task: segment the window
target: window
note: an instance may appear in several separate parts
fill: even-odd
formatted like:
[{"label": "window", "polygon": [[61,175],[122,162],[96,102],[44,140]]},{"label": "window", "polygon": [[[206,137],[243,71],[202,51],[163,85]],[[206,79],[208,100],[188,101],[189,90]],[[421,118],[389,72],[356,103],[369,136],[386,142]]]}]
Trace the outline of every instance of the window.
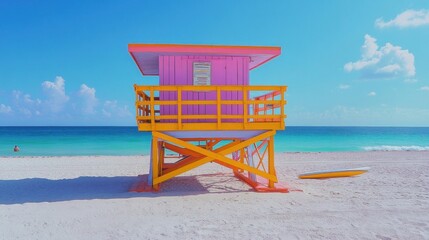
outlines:
[{"label": "window", "polygon": [[211,83],[211,63],[209,62],[194,62],[193,65],[193,85],[196,86],[209,86]]}]

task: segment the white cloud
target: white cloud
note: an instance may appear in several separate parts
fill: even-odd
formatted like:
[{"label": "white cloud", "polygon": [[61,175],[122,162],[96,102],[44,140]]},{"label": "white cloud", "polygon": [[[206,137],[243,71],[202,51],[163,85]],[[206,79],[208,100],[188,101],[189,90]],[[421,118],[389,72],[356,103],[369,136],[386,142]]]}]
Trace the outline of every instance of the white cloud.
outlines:
[{"label": "white cloud", "polygon": [[114,117],[112,116],[119,117],[127,117],[132,115],[128,108],[129,107],[125,105],[123,106],[118,106],[118,102],[115,100],[112,101],[108,100],[106,101],[105,102],[102,111],[103,115],[107,117]]},{"label": "white cloud", "polygon": [[416,27],[424,25],[429,25],[429,9],[423,9],[419,10],[407,10],[403,12],[398,15],[392,20],[386,22],[381,18],[380,18],[375,21],[375,25],[380,28],[393,27],[403,28],[412,27]]},{"label": "white cloud", "polygon": [[28,117],[41,114],[40,109],[42,105],[42,101],[38,98],[34,99],[28,94],[24,94],[24,93],[20,91],[14,90],[12,94],[14,100],[15,108],[22,114]]},{"label": "white cloud", "polygon": [[376,96],[376,92],[372,91],[373,92],[368,93],[368,96]]},{"label": "white cloud", "polygon": [[356,71],[361,73],[363,78],[384,78],[407,77],[411,77],[415,75],[414,55],[407,50],[403,50],[400,46],[395,46],[390,43],[386,43],[385,46],[379,47],[376,42],[376,39],[367,34],[366,33],[364,45],[362,47],[362,54],[361,59],[355,62],[346,63],[344,66],[345,71],[349,72]]},{"label": "white cloud", "polygon": [[416,79],[410,78],[412,79],[408,78],[403,81],[406,83],[415,83],[419,81]]},{"label": "white cloud", "polygon": [[2,104],[0,104],[0,114],[5,114],[10,113],[12,112],[12,108],[9,106]]},{"label": "white cloud", "polygon": [[349,89],[350,87],[350,85],[342,84],[340,84],[339,87],[339,89],[346,90],[344,89]]},{"label": "white cloud", "polygon": [[96,91],[95,88],[91,88],[86,85],[87,84],[82,84],[78,93],[79,96],[82,100],[82,104],[81,109],[83,113],[90,114],[95,114],[96,112],[96,110],[95,109],[98,104],[98,100],[95,95]]},{"label": "white cloud", "polygon": [[429,91],[429,86],[422,86],[420,89],[420,90],[425,91]]},{"label": "white cloud", "polygon": [[[65,80],[61,77],[56,77],[54,81],[46,81],[41,84],[42,92],[39,98],[32,97],[30,94],[15,90],[10,93],[11,99],[10,103],[0,104],[0,125],[4,124],[8,125],[12,124],[23,125],[118,125],[131,124],[133,121],[133,115],[126,104],[121,104],[116,100],[110,100],[106,101],[98,99],[96,95],[96,89],[85,84],[81,84],[79,88],[74,91],[67,91]],[[108,117],[107,122],[105,117]]]},{"label": "white cloud", "polygon": [[51,112],[56,113],[62,111],[66,103],[68,102],[69,98],[66,94],[65,91],[65,81],[61,76],[57,76],[54,82],[46,81],[42,83],[42,86],[43,90],[47,97],[47,99],[44,103],[50,110]]}]

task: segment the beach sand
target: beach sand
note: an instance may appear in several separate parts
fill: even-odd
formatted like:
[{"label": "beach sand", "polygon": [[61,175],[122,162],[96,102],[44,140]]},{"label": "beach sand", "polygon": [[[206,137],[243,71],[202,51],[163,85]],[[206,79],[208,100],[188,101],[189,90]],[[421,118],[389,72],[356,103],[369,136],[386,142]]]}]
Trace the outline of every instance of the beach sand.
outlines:
[{"label": "beach sand", "polygon": [[[234,178],[230,170],[214,164],[208,164],[164,183],[160,193],[127,193],[128,188],[139,179],[135,176],[148,172],[148,156],[33,157],[13,158],[0,158],[0,239],[429,239],[429,152],[370,152],[338,153],[276,153],[277,174],[280,181],[300,190],[287,193],[256,193],[243,183]],[[368,173],[356,177],[319,180],[301,180],[296,177],[303,172],[351,167],[372,167]]]}]

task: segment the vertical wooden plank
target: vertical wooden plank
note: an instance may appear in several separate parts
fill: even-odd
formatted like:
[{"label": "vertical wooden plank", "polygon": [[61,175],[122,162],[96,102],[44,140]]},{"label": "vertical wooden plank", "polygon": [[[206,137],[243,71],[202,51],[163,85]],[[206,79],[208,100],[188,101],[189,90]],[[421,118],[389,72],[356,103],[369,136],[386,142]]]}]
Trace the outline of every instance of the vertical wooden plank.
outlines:
[{"label": "vertical wooden plank", "polygon": [[[217,59],[211,59],[211,86],[219,86],[219,79],[222,77],[219,75],[222,70],[221,69],[220,61]],[[217,106],[215,105],[207,105],[206,108],[206,114],[217,114]],[[217,100],[217,90],[215,90],[206,93],[206,99],[209,100]],[[209,122],[216,122],[216,118],[208,121]]]},{"label": "vertical wooden plank", "polygon": [[243,57],[243,85],[250,85],[249,80],[249,71],[250,73],[249,67],[250,57]]},{"label": "vertical wooden plank", "polygon": [[[193,76],[192,67],[193,60],[189,57],[188,56],[187,63],[187,77],[188,85],[193,85],[193,79],[192,81]],[[188,105],[188,114],[191,115],[193,114],[193,110],[194,106],[192,105]],[[188,100],[193,100],[193,93],[192,91],[188,91]],[[187,120],[190,122],[192,122],[192,120]]]},{"label": "vertical wooden plank", "polygon": [[[159,59],[159,81],[160,86],[164,86],[165,84],[164,66],[164,56],[160,56]],[[165,92],[161,91],[160,90],[159,97],[161,101],[166,100],[166,96]],[[164,115],[168,112],[167,111],[165,106],[160,106],[160,115]]]},{"label": "vertical wooden plank", "polygon": [[153,188],[153,136],[152,134],[152,139],[150,147],[150,161],[148,181],[149,186],[152,186]]},{"label": "vertical wooden plank", "polygon": [[[176,85],[175,78],[175,56],[168,56],[169,60],[169,85]],[[170,115],[174,115],[177,114],[177,106],[173,105],[169,105],[169,111]],[[173,101],[177,100],[177,92],[175,91],[169,91],[169,100],[173,100]],[[169,122],[176,122],[176,120],[174,119],[170,119]]]},{"label": "vertical wooden plank", "polygon": [[246,129],[248,122],[248,101],[247,103],[248,97],[248,93],[247,86],[243,86],[243,90],[242,92],[243,96],[242,100],[243,104],[242,104],[244,108],[243,115],[243,121],[244,129]]},{"label": "vertical wooden plank", "polygon": [[[189,72],[191,76],[191,85],[193,85],[193,64],[196,60],[197,61],[194,56],[190,56]],[[198,105],[190,105],[192,106],[191,115],[195,115],[198,114]],[[191,92],[192,96],[191,100],[199,100],[199,93],[194,91]],[[191,122],[199,122],[196,120],[191,120]]]},{"label": "vertical wooden plank", "polygon": [[[211,86],[215,86],[219,84],[216,83],[218,77],[217,75],[219,60],[215,59],[211,59]],[[207,105],[206,108],[206,114],[213,115],[213,114],[217,114],[217,106],[215,105]],[[210,91],[206,93],[206,100],[216,100],[217,98],[217,92],[216,90],[214,91]],[[214,122],[217,120],[213,119],[211,120],[207,120],[207,122]]]},{"label": "vertical wooden plank", "polygon": [[[136,117],[138,117],[142,115],[138,113],[142,112],[140,111],[142,110],[139,110],[138,102],[141,101],[141,97],[138,94],[137,87],[136,89],[137,85],[135,84],[134,83],[135,97],[135,101],[136,113]],[[139,120],[137,120],[137,125],[139,124]]]},{"label": "vertical wooden plank", "polygon": [[[237,64],[236,59],[235,57],[231,57],[227,62],[227,75],[226,77],[227,85],[237,85]],[[233,103],[228,105],[227,112],[229,114],[235,114],[234,110],[235,104],[234,105]],[[234,91],[228,91],[228,92],[227,96],[228,100],[234,100],[235,98],[235,96]],[[235,119],[231,119],[228,121],[233,122],[235,121]]]},{"label": "vertical wooden plank", "polygon": [[[244,57],[243,60],[243,84],[244,86],[248,86],[250,85],[249,80],[249,66],[250,58],[248,57]],[[242,111],[247,111],[247,113],[248,113],[250,109],[250,105],[248,104],[242,107],[246,108],[247,109]],[[250,94],[248,90],[246,92],[246,96],[247,96],[245,100],[249,100],[249,98]],[[244,98],[245,98],[244,94],[243,97]]]},{"label": "vertical wooden plank", "polygon": [[150,103],[151,119],[151,123],[152,131],[156,130],[155,129],[155,114],[154,107],[155,109],[154,98],[154,91],[153,87],[150,87]]},{"label": "vertical wooden plank", "polygon": [[[245,86],[244,81],[243,67],[244,67],[243,61],[244,57],[238,57],[236,58],[237,66],[237,82],[236,84],[241,86]],[[243,112],[243,105],[240,106],[236,105],[235,104],[234,112],[235,110],[235,114],[242,114]],[[235,96],[235,100],[240,100],[243,98],[242,93],[242,91],[237,91],[233,93],[237,96]]]},{"label": "vertical wooden plank", "polygon": [[178,112],[177,110],[178,119],[177,121],[178,125],[178,129],[181,130],[182,128],[182,89],[179,85],[178,90],[178,94],[177,98],[178,104],[177,103]]},{"label": "vertical wooden plank", "polygon": [[[187,85],[187,78],[186,80],[187,75],[186,71],[187,71],[186,61],[187,60],[180,56],[176,57],[176,77],[175,81],[177,85]],[[187,107],[183,105],[182,105],[181,109],[182,109],[181,115],[182,113],[182,119]],[[184,98],[185,100],[186,98],[186,92],[185,94],[182,90],[181,96],[182,94],[182,102]]]},{"label": "vertical wooden plank", "polygon": [[[192,79],[193,77],[193,61],[192,56],[188,56],[187,63],[187,80],[190,86],[191,85],[192,87],[193,83]],[[188,114],[191,115],[194,113],[194,105],[188,105]],[[189,91],[187,100],[193,100],[194,98],[194,93],[193,91]],[[194,120],[189,120],[189,122],[192,122]]]},{"label": "vertical wooden plank", "polygon": [[[174,56],[174,67],[175,71],[174,72],[174,81],[176,86],[181,85],[183,85],[180,82],[181,73],[180,66],[180,56]],[[175,115],[178,115],[178,110],[179,112],[178,106],[177,104],[174,108]],[[178,100],[178,91],[176,91],[175,96],[176,100]],[[175,122],[177,122],[176,119]]]},{"label": "vertical wooden plank", "polygon": [[[271,118],[272,122],[273,122],[277,121],[275,119],[275,109],[274,107],[270,107],[272,108],[271,110],[272,120]],[[270,99],[273,100],[275,99],[274,95],[271,95]],[[281,91],[281,89],[279,86],[278,89],[274,90],[277,91]]]},{"label": "vertical wooden plank", "polygon": [[[159,159],[158,142],[158,138],[154,136],[152,136],[152,178],[154,179],[158,178],[159,174],[159,168],[158,170],[159,164]],[[153,184],[152,187],[154,190],[158,190],[159,188],[159,184]]]},{"label": "vertical wooden plank", "polygon": [[[234,57],[228,57],[227,62],[227,70],[226,77],[227,85],[236,85],[237,79],[237,73],[236,62]],[[227,114],[229,115],[234,114],[233,109],[234,109],[234,105],[233,104],[229,104],[228,106],[227,104]],[[234,100],[234,93],[233,91],[229,91],[228,90],[227,95],[228,100]],[[232,119],[227,120],[230,122],[235,121]]]},{"label": "vertical wooden plank", "polygon": [[[169,80],[170,82],[169,76],[170,78],[169,71],[169,58],[168,56],[164,56],[163,59],[163,65],[164,85],[170,85]],[[170,100],[169,93],[168,91],[164,91],[164,94],[165,100]],[[165,104],[165,115],[170,115],[170,110],[169,106],[166,106]],[[168,123],[168,120],[167,121]]]},{"label": "vertical wooden plank", "polygon": [[186,85],[187,81],[186,76],[186,60],[182,58],[184,57],[178,56],[176,56],[175,59],[175,85]]},{"label": "vertical wooden plank", "polygon": [[[198,105],[198,114],[203,115],[206,113],[206,105]],[[198,61],[203,62],[210,62],[210,60],[205,56],[199,56],[197,57]],[[200,92],[202,91],[198,92],[198,100],[206,100],[205,95],[207,94],[204,92]],[[205,120],[203,120],[199,119],[198,122],[205,122]]]},{"label": "vertical wooden plank", "polygon": [[[217,85],[224,86],[226,85],[226,76],[225,76],[227,71],[226,66],[226,59],[219,61],[217,61],[217,65],[216,80]],[[221,87],[221,101],[226,100],[227,100],[226,93],[227,95],[226,91],[223,91]],[[226,116],[226,109],[227,109],[226,105],[222,105],[221,108],[221,114],[223,115],[225,114]]]},{"label": "vertical wooden plank", "polygon": [[[185,57],[182,57],[183,78],[183,85],[189,85],[189,81],[188,66],[189,62],[188,61],[188,56],[183,56]],[[187,116],[189,111],[189,107],[188,105],[184,105],[183,107],[182,105],[183,113],[183,119],[184,117],[183,122],[188,122],[188,120],[186,120],[186,114]],[[189,93],[188,91],[184,91],[183,93],[182,91],[183,100],[188,100],[189,98]]]},{"label": "vertical wooden plank", "polygon": [[[269,140],[268,147],[269,148],[268,151],[269,151],[268,156],[268,164],[269,174],[274,175],[276,175],[275,171],[274,162],[274,135],[272,135]],[[269,181],[268,187],[271,188],[275,187],[274,186],[274,182],[270,180]]]},{"label": "vertical wooden plank", "polygon": [[281,128],[284,129],[285,127],[285,111],[284,113],[285,106],[285,95],[286,87],[281,87],[281,109],[280,107],[281,114],[280,112],[281,116]]},{"label": "vertical wooden plank", "polygon": [[163,174],[163,167],[165,162],[164,161],[165,149],[163,145],[164,143],[163,141],[159,141],[158,149],[159,153],[159,158],[158,160],[159,164],[158,173],[159,171],[159,176],[162,176]]},{"label": "vertical wooden plank", "polygon": [[217,86],[216,90],[216,94],[217,106],[216,104],[217,110],[217,125],[219,129],[221,125],[221,118],[222,114],[221,109],[221,93],[220,86]]}]

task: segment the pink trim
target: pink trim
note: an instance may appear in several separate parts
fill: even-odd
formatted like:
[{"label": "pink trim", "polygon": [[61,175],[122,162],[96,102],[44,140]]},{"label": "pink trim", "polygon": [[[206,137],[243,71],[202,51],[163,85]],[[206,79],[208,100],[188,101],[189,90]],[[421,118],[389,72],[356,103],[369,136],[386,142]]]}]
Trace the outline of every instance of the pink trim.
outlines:
[{"label": "pink trim", "polygon": [[147,75],[154,76],[159,75],[158,63],[157,59],[161,56],[195,56],[196,58],[200,57],[215,56],[225,56],[248,57],[252,59],[248,66],[250,70],[255,68],[280,55],[281,51],[281,47],[248,46],[229,46],[207,45],[190,45],[168,44],[128,44],[128,50],[141,71],[143,75]]},{"label": "pink trim", "polygon": [[280,55],[281,47],[254,46],[232,46],[210,45],[190,45],[168,44],[129,44],[128,47],[129,52],[142,52],[165,53],[197,53],[208,54],[212,53],[221,54],[265,54]]}]

